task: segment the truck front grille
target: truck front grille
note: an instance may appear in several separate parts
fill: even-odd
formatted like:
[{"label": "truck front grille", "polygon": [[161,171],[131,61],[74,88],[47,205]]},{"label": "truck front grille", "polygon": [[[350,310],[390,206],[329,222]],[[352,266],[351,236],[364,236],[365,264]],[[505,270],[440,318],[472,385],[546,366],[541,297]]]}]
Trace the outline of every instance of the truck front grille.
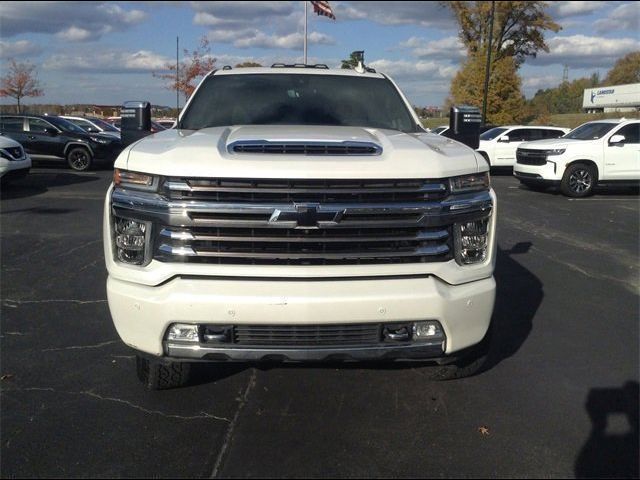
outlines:
[{"label": "truck front grille", "polygon": [[157,227],[154,258],[161,261],[176,261],[227,264],[261,264],[304,265],[415,263],[450,260],[452,256],[452,233],[450,225],[425,226],[425,206],[446,197],[448,189],[444,182],[419,180],[299,180],[181,179],[172,178],[165,181],[163,195],[185,207],[181,220]]},{"label": "truck front grille", "polygon": [[382,342],[382,324],[328,324],[323,325],[236,325],[233,329],[233,344],[248,346],[325,346],[348,345],[375,345]]},{"label": "truck front grille", "polygon": [[538,165],[538,166],[546,164],[547,154],[545,150],[523,149],[518,148],[516,154],[517,163],[527,165]]}]

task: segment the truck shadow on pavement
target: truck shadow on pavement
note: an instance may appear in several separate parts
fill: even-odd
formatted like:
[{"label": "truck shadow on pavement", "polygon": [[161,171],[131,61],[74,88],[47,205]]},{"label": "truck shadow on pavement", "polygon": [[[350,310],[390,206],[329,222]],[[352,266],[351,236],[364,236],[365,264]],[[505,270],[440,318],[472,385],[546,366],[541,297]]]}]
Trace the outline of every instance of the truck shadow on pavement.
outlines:
[{"label": "truck shadow on pavement", "polygon": [[640,386],[637,381],[628,381],[620,388],[594,388],[589,391],[585,406],[592,423],[592,428],[589,438],[579,453],[575,463],[575,477],[580,478],[638,478],[639,472],[639,404]]}]

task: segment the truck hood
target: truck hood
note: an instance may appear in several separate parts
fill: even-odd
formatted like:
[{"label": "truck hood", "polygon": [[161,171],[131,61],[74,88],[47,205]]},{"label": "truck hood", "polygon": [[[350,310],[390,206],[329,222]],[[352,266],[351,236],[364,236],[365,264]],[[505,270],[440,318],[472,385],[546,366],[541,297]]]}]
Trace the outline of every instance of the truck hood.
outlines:
[{"label": "truck hood", "polygon": [[[488,168],[485,161],[478,161],[473,150],[451,139],[427,133],[403,133],[399,131],[352,127],[306,126],[234,126],[209,128],[198,130],[166,130],[147,137],[133,144],[121,154],[114,165],[118,168],[167,176],[200,177],[315,178],[439,178],[477,172]],[[376,155],[342,155],[243,153],[229,152],[231,143],[252,141],[309,143],[364,142],[377,145],[382,151]]]}]

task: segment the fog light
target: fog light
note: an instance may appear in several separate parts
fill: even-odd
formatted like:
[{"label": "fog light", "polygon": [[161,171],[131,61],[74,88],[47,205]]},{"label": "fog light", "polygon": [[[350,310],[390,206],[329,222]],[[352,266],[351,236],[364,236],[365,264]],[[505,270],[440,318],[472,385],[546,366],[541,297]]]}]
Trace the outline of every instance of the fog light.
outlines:
[{"label": "fog light", "polygon": [[488,242],[488,232],[489,218],[454,225],[454,233],[456,261],[461,265],[477,263],[483,262],[487,258]]},{"label": "fog light", "polygon": [[417,322],[413,324],[413,339],[417,341],[422,340],[430,340],[434,338],[442,336],[442,330],[439,322],[435,321],[426,321],[422,322]]},{"label": "fog light", "polygon": [[182,324],[177,323],[171,325],[167,336],[167,340],[172,341],[199,342],[199,338],[198,325]]},{"label": "fog light", "polygon": [[142,265],[145,261],[145,252],[146,236],[148,228],[146,223],[128,219],[116,217],[114,223],[116,251],[118,260],[131,264]]}]

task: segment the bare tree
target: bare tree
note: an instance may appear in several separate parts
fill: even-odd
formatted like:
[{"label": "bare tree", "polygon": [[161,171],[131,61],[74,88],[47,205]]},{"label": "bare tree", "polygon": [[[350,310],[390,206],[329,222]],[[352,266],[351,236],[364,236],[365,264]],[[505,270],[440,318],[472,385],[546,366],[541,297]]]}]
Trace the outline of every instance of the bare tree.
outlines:
[{"label": "bare tree", "polygon": [[39,82],[36,77],[35,66],[29,63],[17,63],[14,58],[9,60],[8,73],[0,79],[0,97],[9,97],[17,99],[17,113],[21,113],[21,108],[20,99],[26,97],[34,97],[43,96],[44,92],[40,87]]}]

